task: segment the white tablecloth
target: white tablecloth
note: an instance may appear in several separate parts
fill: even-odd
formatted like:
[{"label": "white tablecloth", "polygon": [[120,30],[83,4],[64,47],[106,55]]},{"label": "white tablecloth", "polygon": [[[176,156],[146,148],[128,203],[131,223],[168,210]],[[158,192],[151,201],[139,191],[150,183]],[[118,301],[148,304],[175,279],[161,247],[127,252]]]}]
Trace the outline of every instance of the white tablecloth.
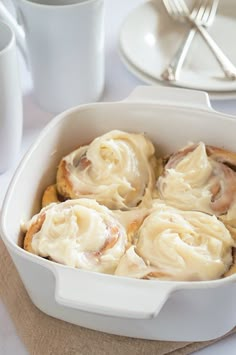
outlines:
[{"label": "white tablecloth", "polygon": [[[118,53],[117,46],[119,31],[122,22],[130,11],[145,0],[105,0],[106,8],[106,35],[106,85],[102,101],[115,101],[123,99],[138,85],[144,84],[140,80],[136,78],[125,68],[120,59]],[[19,161],[24,153],[35,139],[40,131],[51,119],[53,115],[43,111],[38,107],[34,101],[30,74],[27,70],[22,58],[19,53],[19,60],[21,73],[24,107],[24,128],[22,145],[18,160],[12,168],[4,174],[0,175],[0,207],[1,207],[3,199],[12,176]],[[27,351],[17,335],[13,324],[4,305],[0,302],[0,355],[26,355]],[[236,355],[236,334],[194,354],[198,355]],[[216,110],[236,115],[236,100],[229,100],[225,101],[213,101],[212,105]]]}]

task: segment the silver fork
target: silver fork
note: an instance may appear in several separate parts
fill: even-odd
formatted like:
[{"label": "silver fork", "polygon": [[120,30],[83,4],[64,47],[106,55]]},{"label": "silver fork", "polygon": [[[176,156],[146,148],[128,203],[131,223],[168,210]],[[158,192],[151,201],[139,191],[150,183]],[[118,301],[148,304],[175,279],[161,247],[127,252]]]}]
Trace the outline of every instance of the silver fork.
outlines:
[{"label": "silver fork", "polygon": [[206,30],[205,27],[209,27],[213,22],[217,9],[219,0],[197,0],[191,13],[183,0],[163,0],[163,2],[169,15],[176,20],[183,22],[189,22],[192,27],[188,33],[182,45],[179,49],[167,68],[161,75],[164,80],[173,81],[177,80],[181,69],[191,44],[196,32],[199,32],[205,40],[209,47],[212,51],[225,74],[227,78],[232,80],[236,79],[236,68],[226,56],[212,38]]},{"label": "silver fork", "polygon": [[[166,69],[165,69],[161,75],[164,80],[173,81],[178,80],[180,73],[181,69],[183,65],[192,42],[194,37],[197,32],[197,28],[194,26],[188,32],[184,40]],[[196,21],[200,21],[205,28],[211,26],[214,20],[216,12],[218,5],[218,1],[213,0],[206,2],[206,6],[203,6],[204,1],[200,0],[197,0],[192,10],[191,15]],[[182,16],[182,13],[178,7],[177,8],[178,4],[174,1],[174,2],[162,0],[165,6],[167,11],[175,20],[177,16]]]}]

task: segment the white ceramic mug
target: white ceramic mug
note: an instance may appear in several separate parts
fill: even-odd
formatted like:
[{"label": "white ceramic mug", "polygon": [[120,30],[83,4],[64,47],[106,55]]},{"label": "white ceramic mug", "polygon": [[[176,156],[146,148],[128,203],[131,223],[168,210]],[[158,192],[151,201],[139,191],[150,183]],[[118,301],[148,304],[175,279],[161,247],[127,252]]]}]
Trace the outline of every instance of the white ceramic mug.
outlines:
[{"label": "white ceramic mug", "polygon": [[0,173],[2,173],[12,166],[16,159],[20,149],[22,134],[23,119],[22,100],[21,88],[20,81],[17,58],[15,38],[14,34],[10,27],[4,23],[0,22]]},{"label": "white ceramic mug", "polygon": [[103,91],[104,83],[104,0],[14,0],[18,22],[7,10],[5,6],[0,1],[0,16],[4,18],[15,32],[17,41],[27,58],[33,81],[35,97],[40,106],[49,112],[60,112],[72,106],[95,101],[99,99]]}]

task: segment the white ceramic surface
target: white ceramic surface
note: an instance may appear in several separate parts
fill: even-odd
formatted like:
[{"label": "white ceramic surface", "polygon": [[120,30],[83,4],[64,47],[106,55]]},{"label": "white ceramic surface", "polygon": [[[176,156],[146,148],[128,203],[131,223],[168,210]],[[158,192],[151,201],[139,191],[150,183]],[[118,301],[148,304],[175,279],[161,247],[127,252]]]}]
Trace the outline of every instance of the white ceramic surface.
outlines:
[{"label": "white ceramic surface", "polygon": [[104,0],[62,0],[52,1],[42,0],[38,1],[30,0],[20,0],[15,2],[18,21],[22,27],[19,26],[4,5],[0,3],[0,14],[14,30],[21,49],[25,48],[34,84],[35,97],[40,106],[50,112],[60,112],[78,104],[96,101],[100,98],[104,87]]},{"label": "white ceramic surface", "polygon": [[[161,1],[152,0],[145,2],[128,14],[121,27],[120,32],[119,44],[121,49],[121,55],[125,63],[132,72],[140,78],[148,83],[155,84],[162,82],[161,74],[180,45],[189,27],[170,18],[167,14],[161,2]],[[198,34],[194,40],[191,46],[179,78],[178,82],[171,84],[181,87],[190,88],[208,91],[213,99],[231,98],[236,96],[236,82],[226,79],[217,62],[207,46]],[[236,6],[234,0],[225,0],[220,2],[216,18],[213,24],[208,31],[235,65],[236,63],[236,50],[234,44],[234,34],[236,30]]]},{"label": "white ceramic surface", "polygon": [[16,51],[15,37],[10,27],[0,21],[0,174],[4,172],[15,163],[20,150],[20,146],[22,137],[23,116],[22,107],[22,99],[18,63]]},{"label": "white ceramic surface", "polygon": [[[178,282],[135,280],[83,271],[57,264],[28,253],[17,245],[20,231],[20,221],[29,219],[39,208],[40,197],[45,187],[54,182],[57,164],[62,156],[74,148],[105,132],[115,128],[130,131],[145,131],[163,153],[171,152],[189,141],[197,141],[202,140],[206,143],[236,150],[235,139],[235,129],[236,121],[228,115],[217,113],[211,109],[207,95],[201,92],[171,88],[138,87],[126,100],[121,102],[93,104],[80,106],[63,113],[53,120],[42,132],[21,163],[12,181],[3,206],[1,222],[2,237],[13,259],[24,284],[34,304],[45,313],[64,320],[93,329],[121,335],[150,339],[197,341],[213,339],[226,333],[236,325],[234,302],[236,294],[236,275],[224,279],[207,282]],[[38,166],[45,167],[39,171]],[[14,202],[21,201],[19,205]]]}]

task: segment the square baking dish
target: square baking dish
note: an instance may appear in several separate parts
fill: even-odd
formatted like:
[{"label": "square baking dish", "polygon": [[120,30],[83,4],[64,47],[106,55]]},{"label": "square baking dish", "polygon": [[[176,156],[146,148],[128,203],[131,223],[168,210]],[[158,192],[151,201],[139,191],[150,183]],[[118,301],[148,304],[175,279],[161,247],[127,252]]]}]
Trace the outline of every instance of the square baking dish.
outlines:
[{"label": "square baking dish", "polygon": [[190,141],[196,142],[201,141],[208,144],[236,151],[236,121],[233,117],[214,111],[210,105],[208,95],[203,92],[174,88],[163,88],[140,86],[135,89],[128,98],[120,102],[102,103],[95,103],[79,106],[62,113],[53,119],[43,130],[36,141],[31,147],[19,165],[11,182],[3,205],[1,217],[1,236],[12,258],[32,302],[41,310],[51,316],[88,328],[119,335],[146,339],[180,341],[204,341],[214,339],[230,331],[236,324],[236,274],[220,280],[195,282],[148,280],[141,280],[102,274],[81,270],[58,264],[29,253],[21,248],[21,222],[29,220],[40,208],[40,201],[44,189],[55,181],[56,169],[61,158],[79,145],[83,145],[99,135],[114,129],[118,129],[130,132],[145,132],[156,145],[157,153],[168,154],[178,149]]}]

